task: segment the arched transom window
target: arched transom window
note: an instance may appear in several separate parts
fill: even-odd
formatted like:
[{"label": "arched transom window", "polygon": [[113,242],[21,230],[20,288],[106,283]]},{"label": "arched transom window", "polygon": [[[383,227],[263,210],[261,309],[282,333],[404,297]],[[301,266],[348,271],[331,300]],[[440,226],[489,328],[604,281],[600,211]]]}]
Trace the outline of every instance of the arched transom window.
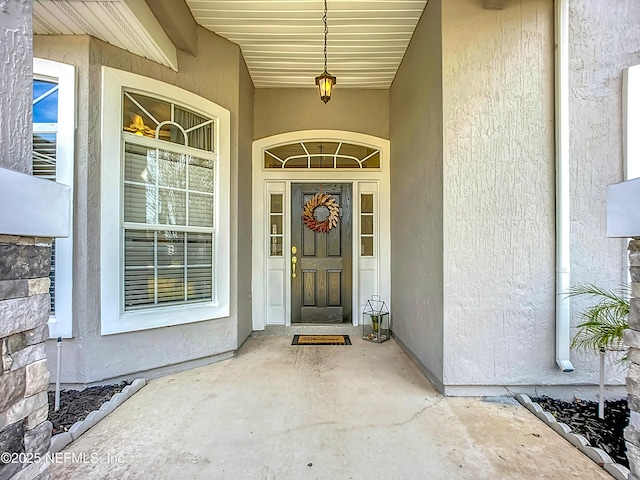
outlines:
[{"label": "arched transom window", "polygon": [[264,169],[271,169],[285,168],[290,169],[346,169],[350,168],[359,169],[380,169],[380,150],[372,147],[343,142],[327,141],[320,141],[316,140],[299,142],[273,147],[266,149],[264,155]]}]

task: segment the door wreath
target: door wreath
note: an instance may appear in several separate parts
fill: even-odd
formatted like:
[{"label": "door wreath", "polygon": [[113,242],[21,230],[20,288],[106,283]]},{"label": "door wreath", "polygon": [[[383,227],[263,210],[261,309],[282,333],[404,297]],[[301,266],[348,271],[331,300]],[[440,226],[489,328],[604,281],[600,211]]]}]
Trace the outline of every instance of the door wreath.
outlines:
[{"label": "door wreath", "polygon": [[[304,205],[302,217],[304,224],[313,231],[321,233],[326,233],[338,225],[340,206],[331,195],[322,193],[317,193]],[[318,207],[326,207],[330,213],[325,220],[320,221],[315,217],[314,212]]]}]

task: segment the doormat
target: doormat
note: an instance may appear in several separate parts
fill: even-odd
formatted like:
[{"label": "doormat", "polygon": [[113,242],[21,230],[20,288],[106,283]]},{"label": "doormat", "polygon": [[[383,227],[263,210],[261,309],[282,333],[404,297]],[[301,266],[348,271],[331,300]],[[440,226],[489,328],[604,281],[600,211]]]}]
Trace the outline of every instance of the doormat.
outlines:
[{"label": "doormat", "polygon": [[292,345],[351,345],[349,335],[293,335]]}]

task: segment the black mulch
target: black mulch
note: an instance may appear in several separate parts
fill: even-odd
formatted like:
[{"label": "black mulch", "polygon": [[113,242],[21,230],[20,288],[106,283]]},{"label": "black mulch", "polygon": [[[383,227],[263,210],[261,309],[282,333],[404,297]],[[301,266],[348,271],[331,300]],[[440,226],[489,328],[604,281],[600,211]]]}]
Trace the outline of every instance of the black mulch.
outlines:
[{"label": "black mulch", "polygon": [[629,467],[624,441],[623,432],[629,422],[629,412],[626,399],[615,401],[605,401],[605,418],[601,420],[598,416],[598,402],[577,401],[567,402],[556,400],[545,396],[531,399],[538,403],[544,410],[552,414],[558,422],[566,423],[574,433],[581,434],[590,442],[591,446],[600,448],[609,454],[616,463]]},{"label": "black mulch", "polygon": [[119,392],[131,382],[124,382],[120,384],[90,387],[82,391],[74,390],[61,390],[60,395],[60,408],[56,413],[54,410],[55,392],[48,392],[49,400],[49,420],[53,423],[52,435],[68,431],[73,424],[78,421],[84,420],[91,411],[98,410],[102,404],[108,401],[115,394]]}]

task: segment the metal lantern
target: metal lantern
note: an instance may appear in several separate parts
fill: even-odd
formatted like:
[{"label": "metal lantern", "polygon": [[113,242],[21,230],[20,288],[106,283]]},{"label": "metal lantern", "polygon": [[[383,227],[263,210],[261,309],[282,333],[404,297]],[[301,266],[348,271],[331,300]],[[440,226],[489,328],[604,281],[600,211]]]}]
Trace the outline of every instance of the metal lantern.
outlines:
[{"label": "metal lantern", "polygon": [[336,77],[328,73],[327,68],[327,38],[328,34],[327,17],[327,1],[325,0],[324,3],[324,14],[323,18],[324,28],[324,72],[315,78],[315,82],[319,89],[321,100],[326,104],[331,98],[332,87],[336,84]]},{"label": "metal lantern", "polygon": [[390,335],[390,328],[389,311],[384,301],[382,301],[378,295],[373,295],[366,303],[363,312],[363,339],[374,342],[381,343],[389,339]]},{"label": "metal lantern", "polygon": [[332,76],[325,70],[322,74],[315,79],[317,86],[318,84],[321,100],[326,104],[331,98],[331,93],[333,85],[335,85],[336,81],[336,77]]}]

